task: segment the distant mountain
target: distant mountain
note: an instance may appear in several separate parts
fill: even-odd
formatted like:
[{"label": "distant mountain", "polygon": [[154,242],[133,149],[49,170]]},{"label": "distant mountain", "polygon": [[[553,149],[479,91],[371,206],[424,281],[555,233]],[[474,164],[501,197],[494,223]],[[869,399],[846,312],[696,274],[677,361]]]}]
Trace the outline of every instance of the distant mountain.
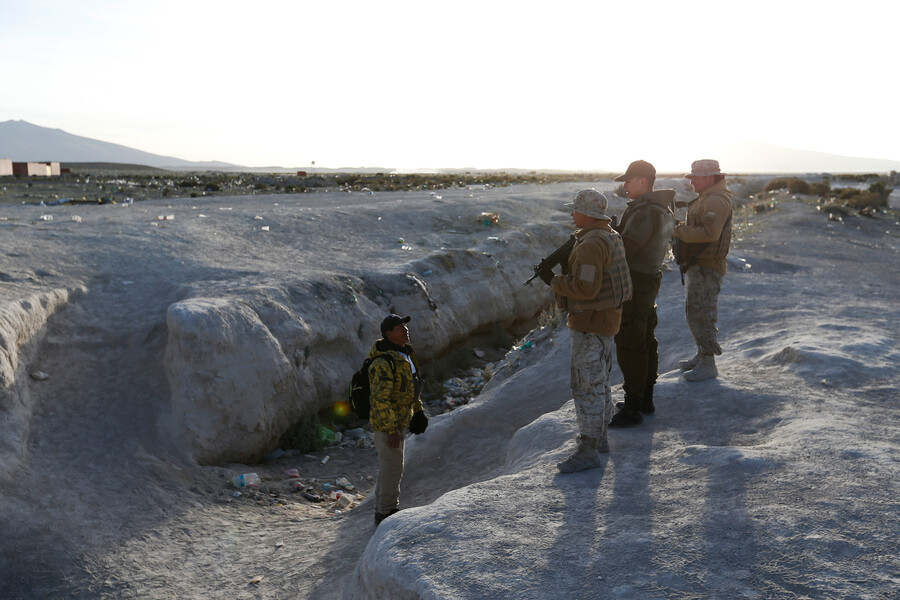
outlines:
[{"label": "distant mountain", "polygon": [[708,156],[718,159],[724,171],[744,173],[885,173],[892,171],[900,171],[900,161],[880,159],[852,157],[782,147],[755,141],[746,141],[725,145]]},{"label": "distant mountain", "polygon": [[[249,167],[216,161],[206,162],[188,161],[174,157],[158,155],[115,144],[70,134],[62,130],[42,127],[20,120],[0,121],[0,158],[9,158],[15,161],[57,161],[63,163],[110,163],[133,164],[172,170],[270,172],[295,172],[295,168],[273,167]],[[734,173],[883,173],[900,170],[900,161],[852,157],[782,147],[755,141],[728,144],[710,150],[705,156],[718,159],[724,171]],[[501,171],[510,173],[535,170],[527,169],[430,168],[406,170],[402,172],[478,172]],[[354,172],[361,173],[394,172],[390,167],[366,167],[333,169],[317,167],[315,173]],[[593,172],[618,172],[617,168],[607,169],[594,169]]]},{"label": "distant mountain", "polygon": [[63,163],[129,163],[167,169],[182,170],[248,170],[244,167],[218,161],[206,162],[188,161],[174,157],[157,155],[116,144],[70,134],[62,130],[42,127],[20,120],[0,121],[0,158],[9,158],[15,161],[57,161]]}]

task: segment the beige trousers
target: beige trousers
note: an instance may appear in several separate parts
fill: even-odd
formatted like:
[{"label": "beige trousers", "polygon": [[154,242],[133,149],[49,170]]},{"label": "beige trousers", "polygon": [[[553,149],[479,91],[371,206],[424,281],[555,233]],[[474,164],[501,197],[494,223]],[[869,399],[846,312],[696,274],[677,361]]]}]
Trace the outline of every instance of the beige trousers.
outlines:
[{"label": "beige trousers", "polygon": [[393,510],[399,508],[400,485],[404,466],[405,430],[401,434],[401,440],[399,448],[389,448],[388,443],[388,432],[374,432],[374,440],[379,462],[379,469],[375,489],[376,512],[386,516]]}]

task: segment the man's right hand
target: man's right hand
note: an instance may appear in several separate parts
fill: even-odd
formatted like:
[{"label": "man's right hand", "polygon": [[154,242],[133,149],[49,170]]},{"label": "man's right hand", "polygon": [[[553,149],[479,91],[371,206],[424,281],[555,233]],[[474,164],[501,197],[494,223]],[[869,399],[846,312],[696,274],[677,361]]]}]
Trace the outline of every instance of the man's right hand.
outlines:
[{"label": "man's right hand", "polygon": [[388,446],[395,449],[400,447],[401,437],[400,433],[396,432],[393,432],[388,435]]}]

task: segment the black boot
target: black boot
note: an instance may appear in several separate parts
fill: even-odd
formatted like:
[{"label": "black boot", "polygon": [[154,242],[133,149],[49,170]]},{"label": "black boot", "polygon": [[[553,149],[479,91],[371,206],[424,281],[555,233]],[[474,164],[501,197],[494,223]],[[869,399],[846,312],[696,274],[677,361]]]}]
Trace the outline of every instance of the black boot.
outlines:
[{"label": "black boot", "polygon": [[624,405],[621,410],[617,412],[609,424],[610,427],[628,427],[637,425],[642,423],[643,419],[640,410],[641,402],[641,398],[633,396],[626,395]]},{"label": "black boot", "polygon": [[646,389],[642,398],[640,408],[640,412],[646,415],[651,415],[655,413],[655,408],[653,400],[654,383],[650,383]]}]

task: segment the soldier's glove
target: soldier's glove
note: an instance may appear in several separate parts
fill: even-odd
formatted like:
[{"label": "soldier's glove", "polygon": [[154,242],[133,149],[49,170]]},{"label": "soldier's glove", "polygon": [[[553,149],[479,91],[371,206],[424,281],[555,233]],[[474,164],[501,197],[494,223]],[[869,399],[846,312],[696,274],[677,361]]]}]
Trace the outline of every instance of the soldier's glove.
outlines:
[{"label": "soldier's glove", "polygon": [[409,428],[409,432],[417,435],[425,432],[428,425],[428,419],[423,411],[415,412],[410,421]]},{"label": "soldier's glove", "polygon": [[544,267],[546,268],[539,268],[537,272],[538,275],[543,282],[549,286],[554,276],[552,269]]}]

